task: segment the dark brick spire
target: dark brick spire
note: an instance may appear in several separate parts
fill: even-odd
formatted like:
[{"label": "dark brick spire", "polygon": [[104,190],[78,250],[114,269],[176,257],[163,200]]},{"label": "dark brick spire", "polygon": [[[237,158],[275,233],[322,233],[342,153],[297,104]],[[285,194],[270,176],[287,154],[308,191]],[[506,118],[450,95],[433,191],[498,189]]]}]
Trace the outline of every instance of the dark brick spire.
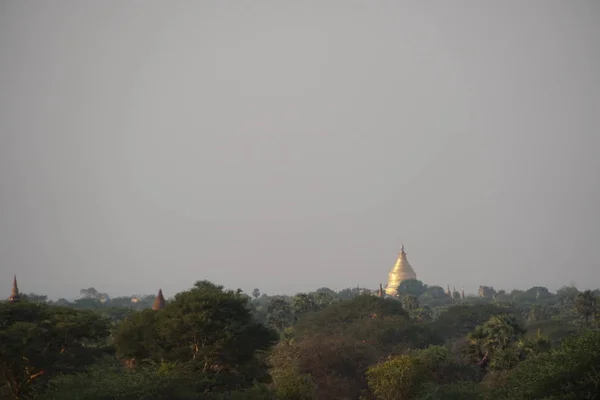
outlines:
[{"label": "dark brick spire", "polygon": [[153,304],[152,309],[156,311],[161,309],[164,308],[165,304],[165,300],[161,289],[160,288],[157,296]]},{"label": "dark brick spire", "polygon": [[16,276],[16,273],[14,276],[11,293],[10,297],[8,299],[9,302],[18,302],[20,299],[20,294],[18,288]]}]

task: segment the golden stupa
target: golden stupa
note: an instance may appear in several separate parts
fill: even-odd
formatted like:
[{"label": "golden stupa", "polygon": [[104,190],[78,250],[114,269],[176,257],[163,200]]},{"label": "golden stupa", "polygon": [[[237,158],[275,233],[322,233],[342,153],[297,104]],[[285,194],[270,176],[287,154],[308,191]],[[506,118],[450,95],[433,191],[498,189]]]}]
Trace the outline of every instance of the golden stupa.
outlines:
[{"label": "golden stupa", "polygon": [[407,280],[416,280],[417,278],[416,274],[407,259],[405,249],[403,244],[401,250],[398,256],[397,260],[390,272],[389,275],[388,283],[385,290],[386,294],[390,296],[397,296],[397,289],[401,282]]}]

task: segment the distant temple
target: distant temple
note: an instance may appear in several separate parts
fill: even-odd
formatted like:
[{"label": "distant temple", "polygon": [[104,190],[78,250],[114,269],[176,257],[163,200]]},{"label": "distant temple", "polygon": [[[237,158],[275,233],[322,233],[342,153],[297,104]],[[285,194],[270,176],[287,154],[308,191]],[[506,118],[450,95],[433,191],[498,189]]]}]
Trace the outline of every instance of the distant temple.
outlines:
[{"label": "distant temple", "polygon": [[408,280],[416,280],[417,278],[416,274],[407,259],[405,249],[403,244],[401,250],[399,254],[396,262],[389,274],[388,283],[385,290],[385,293],[390,296],[397,296],[397,289],[401,282]]},{"label": "distant temple", "polygon": [[16,277],[16,273],[14,276],[11,293],[10,297],[8,299],[9,302],[14,303],[20,301],[20,295],[18,287]]},{"label": "distant temple", "polygon": [[165,299],[162,292],[162,288],[161,290],[160,288],[157,296],[152,306],[152,309],[156,311],[159,310],[163,309],[165,306]]}]

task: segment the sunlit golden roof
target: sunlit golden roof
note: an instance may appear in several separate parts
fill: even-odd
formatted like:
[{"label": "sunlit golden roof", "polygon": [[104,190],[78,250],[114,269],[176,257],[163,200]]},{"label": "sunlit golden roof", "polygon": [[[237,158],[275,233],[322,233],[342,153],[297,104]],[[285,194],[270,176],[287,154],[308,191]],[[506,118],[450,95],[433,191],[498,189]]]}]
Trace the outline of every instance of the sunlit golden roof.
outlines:
[{"label": "sunlit golden roof", "polygon": [[397,289],[401,282],[406,280],[417,279],[416,274],[409,262],[408,262],[404,245],[402,245],[401,251],[398,256],[397,260],[390,272],[387,286],[385,290],[386,294],[392,296],[397,295]]}]

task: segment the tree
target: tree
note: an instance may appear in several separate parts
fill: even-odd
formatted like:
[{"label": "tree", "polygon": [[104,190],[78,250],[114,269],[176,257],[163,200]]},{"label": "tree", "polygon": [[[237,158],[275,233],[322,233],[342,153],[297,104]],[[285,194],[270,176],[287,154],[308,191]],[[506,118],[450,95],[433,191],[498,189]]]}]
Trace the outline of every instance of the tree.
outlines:
[{"label": "tree", "polygon": [[21,299],[22,301],[26,301],[38,303],[47,303],[48,300],[47,295],[41,295],[33,293],[27,293],[29,294],[25,294],[21,295]]},{"label": "tree", "polygon": [[[327,399],[345,399],[358,398],[366,386],[364,371],[378,359],[379,355],[375,347],[345,334],[339,334],[334,336],[327,334],[312,334],[297,338],[293,344],[279,343],[272,352],[270,359],[270,363],[273,367],[271,371],[275,385],[275,391],[284,398],[306,399],[320,398]],[[284,394],[292,395],[289,397],[283,397]]]},{"label": "tree", "polygon": [[294,314],[291,306],[289,302],[282,298],[278,297],[272,299],[267,308],[267,324],[271,327],[275,329],[279,332],[281,332],[286,328],[290,326],[294,323]]},{"label": "tree", "polygon": [[99,299],[106,296],[106,294],[98,292],[94,287],[92,287],[85,289],[81,289],[80,292],[81,297],[84,298]]},{"label": "tree", "polygon": [[530,356],[535,355],[549,348],[549,340],[539,332],[533,337],[524,337],[526,331],[513,315],[498,315],[492,317],[485,323],[477,327],[468,336],[469,344],[465,350],[467,356],[478,363],[482,369],[486,369],[489,363],[490,368],[496,370],[507,370],[513,368],[522,360]]},{"label": "tree", "polygon": [[[384,299],[369,295],[358,295],[354,299],[335,302],[320,311],[303,314],[294,328],[294,341],[281,341],[275,348],[270,359],[273,366],[272,376],[294,376],[294,382],[304,382],[302,393],[307,393],[308,388],[313,388],[315,396],[309,398],[359,398],[362,392],[367,389],[365,370],[382,358],[392,354],[399,354],[411,348],[423,348],[430,344],[442,342],[428,324],[412,322],[398,300]],[[279,385],[288,388],[280,380],[277,384],[276,392],[281,393]]]},{"label": "tree", "polygon": [[443,288],[439,286],[429,286],[421,296],[422,298],[427,299],[445,299],[448,297]]},{"label": "tree", "polygon": [[401,303],[397,300],[380,298],[364,294],[347,301],[336,302],[316,313],[307,314],[300,319],[295,327],[297,334],[322,333],[329,333],[333,334],[341,329],[345,329],[350,324],[356,321],[366,321],[375,317],[380,318],[395,316],[401,316],[408,319],[408,314],[402,307]]},{"label": "tree", "polygon": [[404,309],[410,313],[411,313],[418,309],[419,307],[419,301],[417,297],[413,295],[407,295],[402,297],[402,305]]},{"label": "tree", "polygon": [[534,304],[531,308],[528,314],[528,320],[531,321],[540,321],[548,318],[548,311],[546,307],[536,304]]},{"label": "tree", "polygon": [[429,322],[433,320],[433,312],[430,307],[426,306],[422,307],[415,310],[411,313],[411,318],[421,322]]},{"label": "tree", "polygon": [[366,294],[370,294],[371,291],[365,288],[361,288],[357,286],[357,287],[343,289],[337,293],[337,297],[342,300],[346,300],[351,299],[357,296]]},{"label": "tree", "polygon": [[300,293],[294,296],[292,300],[292,308],[295,315],[296,319],[303,314],[310,312],[315,312],[320,310],[324,308],[330,304],[333,300],[332,296],[326,292],[318,292],[314,293]]},{"label": "tree", "polygon": [[137,399],[168,400],[259,400],[273,399],[265,385],[256,385],[247,389],[205,393],[202,388],[207,386],[210,380],[209,376],[198,373],[190,363],[150,363],[138,366],[135,370],[127,370],[113,360],[103,360],[85,371],[75,374],[58,376],[51,381],[50,388],[35,400],[133,400]]},{"label": "tree", "polygon": [[510,313],[512,310],[508,308],[503,308],[497,305],[491,304],[479,304],[471,305],[461,304],[449,307],[446,311],[442,312],[435,320],[434,324],[442,335],[447,339],[463,337],[480,325],[486,322],[492,316]]},{"label": "tree", "polygon": [[58,306],[66,307],[70,307],[74,305],[73,304],[67,300],[63,298],[59,298],[56,302],[49,302],[52,304]]},{"label": "tree", "polygon": [[331,304],[334,300],[334,296],[332,291],[327,292],[322,290],[311,294],[313,295],[315,300],[314,300],[317,307],[317,311],[323,309]]},{"label": "tree", "polygon": [[230,291],[206,281],[196,282],[193,289],[178,294],[163,309],[163,315],[159,318],[161,335],[167,343],[164,349],[166,358],[171,360],[188,361],[193,360],[200,363],[203,371],[212,370],[220,371],[237,368],[242,364],[250,362],[254,358],[256,350],[267,350],[277,338],[276,333],[253,321],[248,304],[248,297],[238,292]]},{"label": "tree", "polygon": [[577,295],[574,302],[575,308],[577,312],[584,321],[586,327],[589,327],[590,323],[590,317],[594,316],[596,312],[596,298],[590,289],[578,294]]},{"label": "tree", "polygon": [[405,355],[401,355],[377,365],[370,367],[367,372],[368,386],[377,399],[410,399],[415,398],[425,383],[427,374],[425,366],[421,363],[419,359]]},{"label": "tree", "polygon": [[411,280],[406,280],[401,282],[397,289],[398,290],[398,294],[403,295],[403,294],[408,295],[412,295],[418,298],[420,296],[427,290],[427,286],[422,281],[414,279],[409,279]]},{"label": "tree", "polygon": [[479,287],[478,294],[480,298],[485,298],[490,299],[494,297],[497,293],[495,289],[494,288],[490,286],[485,286],[483,285]]},{"label": "tree", "polygon": [[91,363],[103,353],[102,346],[109,333],[107,323],[98,314],[66,308],[35,303],[22,302],[14,304],[0,303],[0,378],[8,390],[7,396],[16,399],[26,398],[30,392],[56,374],[73,372]]},{"label": "tree", "polygon": [[572,286],[564,286],[556,291],[556,298],[560,305],[564,307],[571,307],[574,303],[576,298],[579,293],[579,291],[576,287]]},{"label": "tree", "polygon": [[117,350],[117,357],[138,360],[150,359],[159,360],[162,358],[164,345],[159,330],[160,328],[158,318],[162,315],[150,309],[146,309],[132,314],[115,329],[113,340]]},{"label": "tree", "polygon": [[259,298],[261,293],[260,294],[260,290],[257,288],[255,288],[252,293],[252,295],[254,299],[258,299]]},{"label": "tree", "polygon": [[554,349],[523,361],[512,370],[498,388],[491,398],[524,399],[597,399],[598,387],[600,380],[600,371],[598,367],[600,363],[600,332],[592,331],[581,336],[575,337],[565,341],[559,346]]},{"label": "tree", "polygon": [[323,293],[328,294],[333,298],[337,297],[336,296],[336,292],[333,290],[327,287],[322,287],[318,289],[317,288],[316,293]]},{"label": "tree", "polygon": [[318,306],[315,300],[314,296],[306,293],[298,293],[293,297],[292,302],[292,307],[294,312],[296,316],[306,313],[316,311],[318,310]]},{"label": "tree", "polygon": [[457,359],[448,350],[445,346],[429,346],[428,348],[410,351],[369,368],[367,374],[370,392],[378,399],[417,399],[443,398],[470,399],[477,398],[476,393],[472,384],[467,387],[459,388],[454,388],[454,392],[465,393],[466,391],[467,396],[460,397],[456,395],[439,397],[441,387],[446,392],[453,392],[448,386],[455,382],[464,382],[471,383],[476,381],[479,376],[477,369]]},{"label": "tree", "polygon": [[268,349],[276,342],[277,333],[255,321],[250,310],[250,298],[239,291],[226,290],[207,281],[200,281],[191,289],[178,294],[160,311],[145,310],[131,317],[118,328],[115,335],[115,341],[118,355],[125,357],[136,357],[149,359],[155,362],[167,362],[190,363],[200,376],[206,377],[205,390],[215,390],[227,387],[248,387],[254,380],[261,381],[267,378],[265,365],[259,356],[260,352]]}]

